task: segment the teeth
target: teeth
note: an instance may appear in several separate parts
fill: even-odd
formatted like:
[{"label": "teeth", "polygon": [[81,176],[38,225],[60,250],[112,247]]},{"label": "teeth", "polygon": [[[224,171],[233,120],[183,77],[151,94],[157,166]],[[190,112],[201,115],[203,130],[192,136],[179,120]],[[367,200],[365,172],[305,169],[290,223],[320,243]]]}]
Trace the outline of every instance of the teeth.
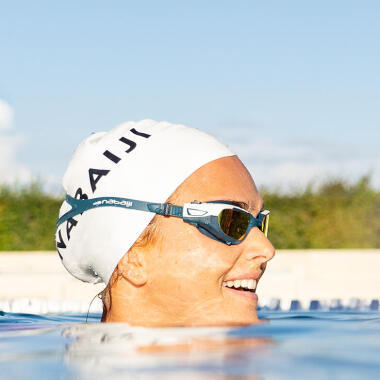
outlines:
[{"label": "teeth", "polygon": [[248,289],[255,289],[256,287],[257,282],[255,280],[251,279],[249,280],[248,281]]},{"label": "teeth", "polygon": [[231,280],[223,282],[223,286],[225,287],[234,288],[242,288],[246,289],[253,290],[255,289],[257,285],[257,281],[252,279],[244,279],[242,280],[237,280],[231,281]]}]

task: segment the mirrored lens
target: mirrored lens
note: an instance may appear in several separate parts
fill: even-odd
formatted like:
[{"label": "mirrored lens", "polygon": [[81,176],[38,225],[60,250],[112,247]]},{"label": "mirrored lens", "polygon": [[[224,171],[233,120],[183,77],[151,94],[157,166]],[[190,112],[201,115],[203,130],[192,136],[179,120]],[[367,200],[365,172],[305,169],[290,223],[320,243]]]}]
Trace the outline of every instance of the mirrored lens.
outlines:
[{"label": "mirrored lens", "polygon": [[225,209],[220,212],[219,217],[219,224],[222,231],[228,236],[236,240],[240,240],[243,238],[247,231],[250,219],[250,215],[247,213],[239,210],[233,209]]},{"label": "mirrored lens", "polygon": [[269,219],[269,214],[268,214],[266,215],[265,215],[262,221],[261,229],[265,236],[267,237],[268,235]]}]

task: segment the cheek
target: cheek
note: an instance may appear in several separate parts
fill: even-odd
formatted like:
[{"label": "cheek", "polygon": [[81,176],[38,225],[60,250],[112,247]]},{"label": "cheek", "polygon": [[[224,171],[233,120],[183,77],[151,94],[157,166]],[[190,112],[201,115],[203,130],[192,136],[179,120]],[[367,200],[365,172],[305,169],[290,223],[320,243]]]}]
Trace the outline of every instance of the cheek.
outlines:
[{"label": "cheek", "polygon": [[234,264],[236,260],[233,249],[223,244],[213,240],[203,235],[193,226],[176,221],[168,221],[161,229],[163,236],[163,240],[155,248],[151,253],[150,278],[150,282],[157,292],[167,296],[172,295],[186,295],[187,300],[201,295],[220,292],[221,279],[231,268]]}]

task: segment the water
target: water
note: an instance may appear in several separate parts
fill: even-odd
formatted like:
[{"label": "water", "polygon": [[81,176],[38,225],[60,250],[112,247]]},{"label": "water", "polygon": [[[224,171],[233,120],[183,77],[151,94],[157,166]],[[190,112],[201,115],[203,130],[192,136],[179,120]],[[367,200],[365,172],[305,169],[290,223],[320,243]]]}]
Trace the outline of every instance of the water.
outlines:
[{"label": "water", "polygon": [[89,323],[85,324],[85,314],[60,314],[43,316],[0,312],[0,378],[11,379],[135,379],[296,379],[380,379],[380,312],[317,311],[271,312],[260,311],[260,316],[270,320],[266,323],[247,327],[163,328],[155,329],[133,328],[120,324],[99,324],[100,314],[90,314]]}]

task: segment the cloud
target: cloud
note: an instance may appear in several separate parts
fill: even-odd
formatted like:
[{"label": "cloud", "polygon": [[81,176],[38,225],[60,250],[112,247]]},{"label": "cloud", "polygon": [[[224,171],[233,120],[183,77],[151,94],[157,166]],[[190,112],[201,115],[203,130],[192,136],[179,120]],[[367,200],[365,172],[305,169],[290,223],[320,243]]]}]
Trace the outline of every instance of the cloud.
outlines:
[{"label": "cloud", "polygon": [[13,126],[13,110],[11,106],[3,101],[0,100],[0,184],[23,183],[30,181],[32,177],[31,171],[25,166],[18,162],[17,163],[16,154],[17,150],[23,145],[23,139],[20,135],[9,134]]},{"label": "cloud", "polygon": [[12,107],[8,104],[0,100],[0,131],[5,130],[7,130],[11,128],[13,120],[13,111]]},{"label": "cloud", "polygon": [[380,189],[380,164],[378,153],[374,150],[359,144],[355,146],[327,139],[323,140],[311,140],[298,138],[271,136],[262,128],[245,128],[239,124],[237,128],[219,129],[219,137],[240,157],[251,173],[257,185],[286,191],[312,183],[317,185],[330,178],[340,178],[353,181],[364,175],[371,174],[373,185]]}]

